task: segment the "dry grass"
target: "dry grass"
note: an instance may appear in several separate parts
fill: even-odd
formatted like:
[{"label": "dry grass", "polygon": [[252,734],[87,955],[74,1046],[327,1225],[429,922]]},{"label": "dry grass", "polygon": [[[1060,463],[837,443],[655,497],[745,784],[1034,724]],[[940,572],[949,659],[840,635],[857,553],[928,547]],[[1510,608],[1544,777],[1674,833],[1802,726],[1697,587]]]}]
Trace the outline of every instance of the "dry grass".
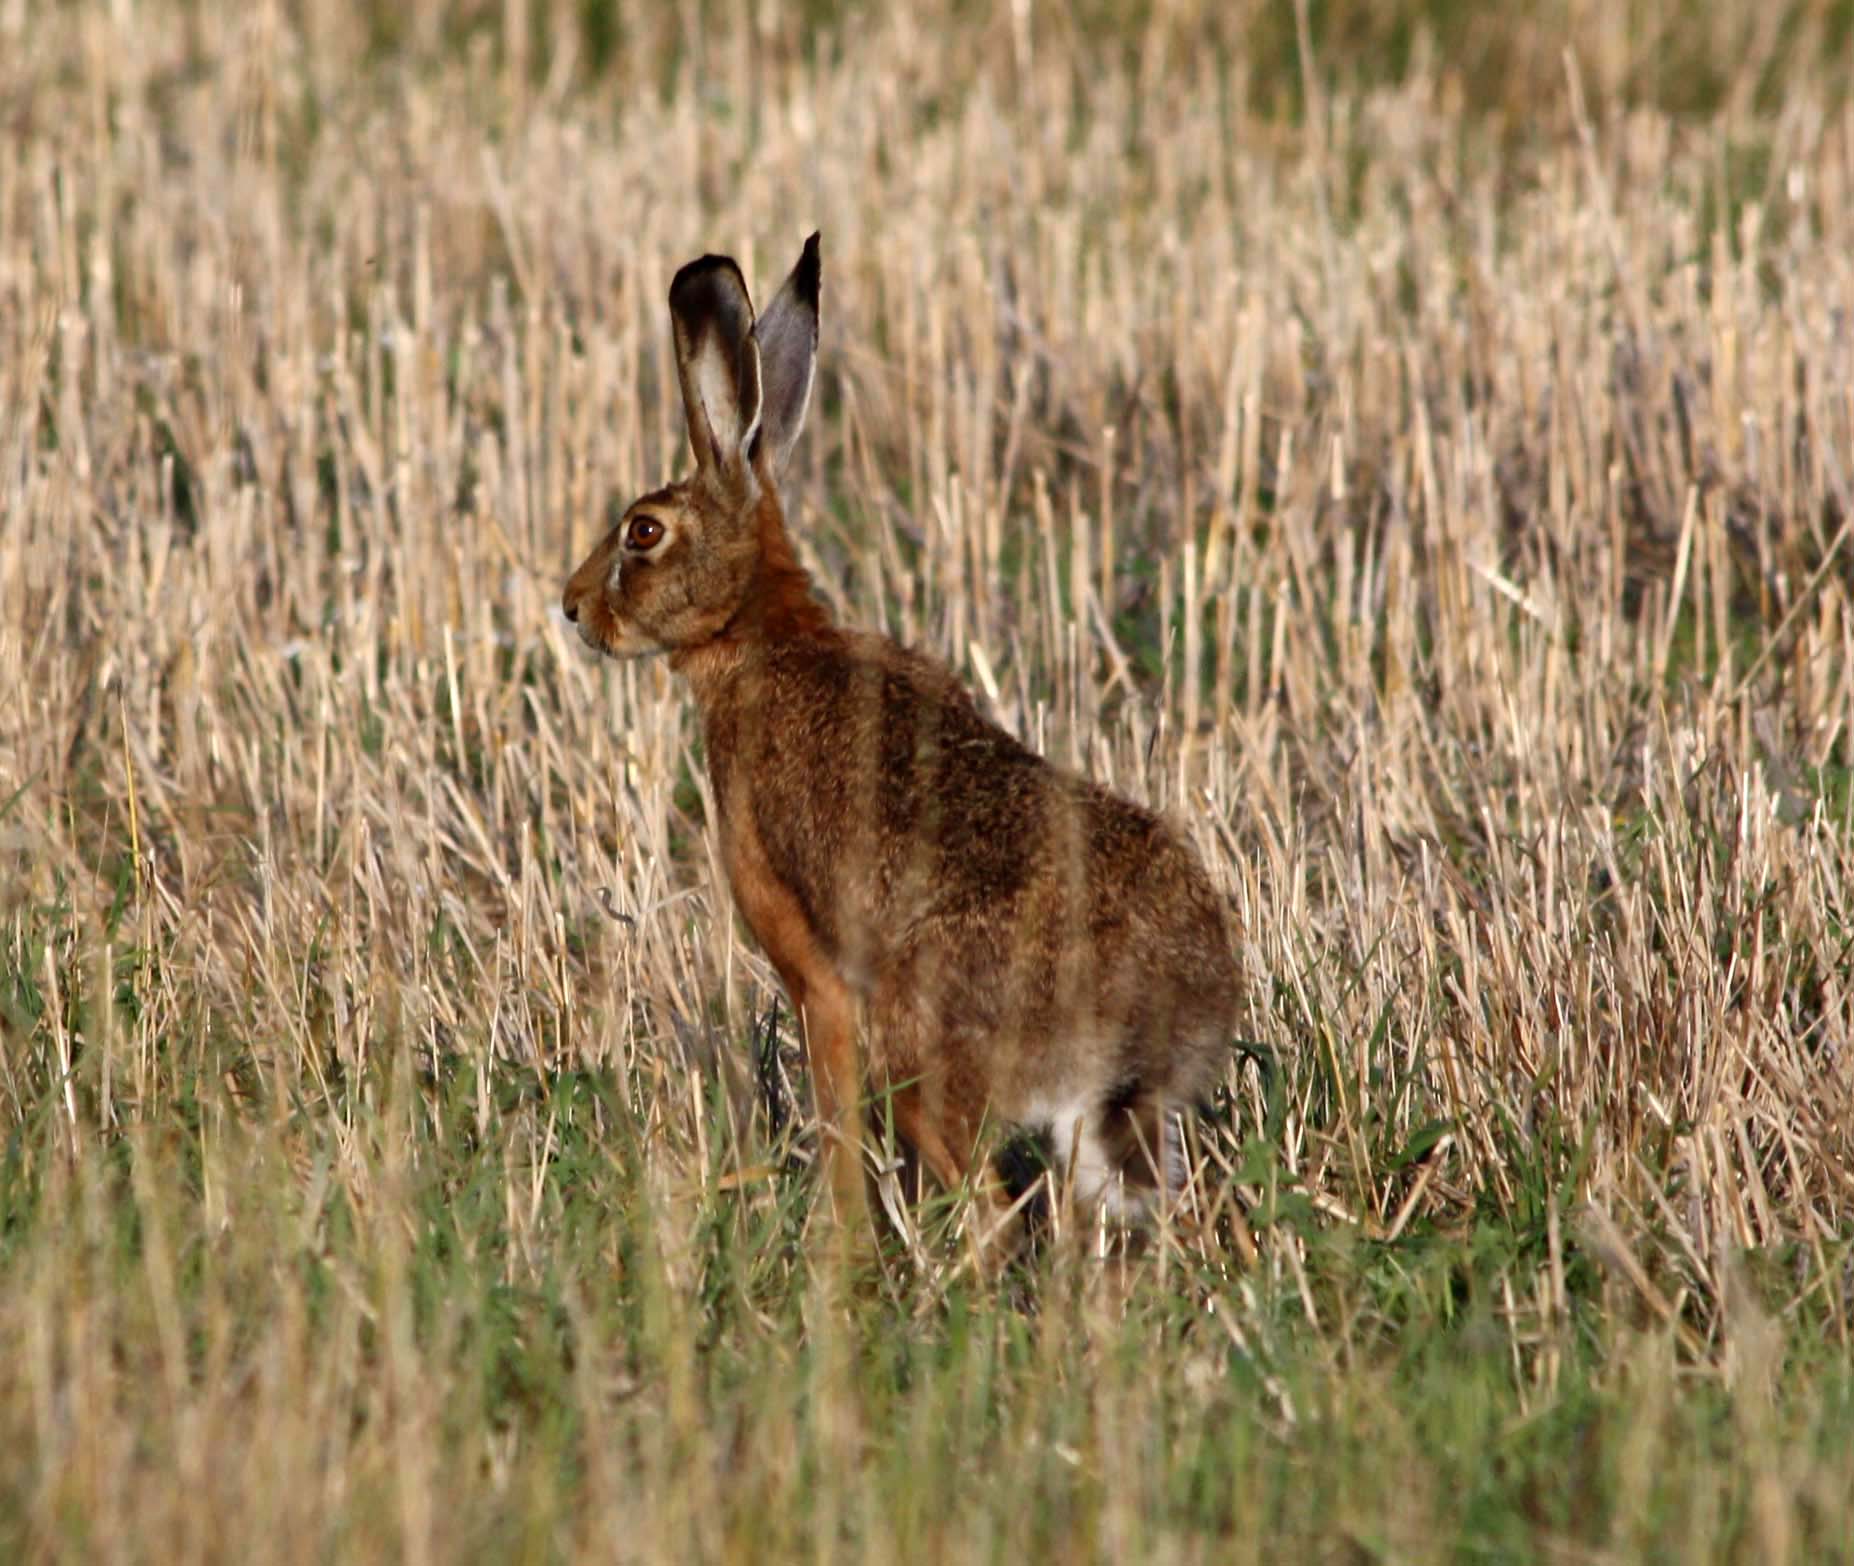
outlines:
[{"label": "dry grass", "polygon": [[[1854,548],[1854,125],[1838,102],[1842,8],[1660,4],[1542,18],[1460,55],[1412,21],[1396,80],[1344,52],[1343,6],[1313,16],[1314,61],[1297,59],[1292,10],[1161,5],[1135,24],[1033,6],[812,23],[754,5],[646,17],[514,3],[416,19],[315,2],[290,10],[0,6],[0,1445],[0,1549],[13,1558],[938,1555],[1533,1552],[1824,1557],[1854,1539],[1854,1217]],[[606,511],[683,460],[662,297],[677,262],[725,247],[766,287],[813,225],[825,233],[824,379],[789,499],[804,556],[834,609],[947,656],[1004,724],[1060,759],[1179,813],[1243,916],[1252,1038],[1199,1131],[1196,1195],[1232,1248],[1169,1233],[1116,1289],[1070,1244],[1005,1290],[975,1286],[940,1202],[853,1301],[830,1294],[807,1261],[807,1134],[768,1115],[756,1062],[777,987],[732,922],[705,831],[698,734],[663,666],[595,664],[562,629],[556,591]],[[1707,102],[1669,101],[1653,52],[1673,36],[1717,81]]]}]

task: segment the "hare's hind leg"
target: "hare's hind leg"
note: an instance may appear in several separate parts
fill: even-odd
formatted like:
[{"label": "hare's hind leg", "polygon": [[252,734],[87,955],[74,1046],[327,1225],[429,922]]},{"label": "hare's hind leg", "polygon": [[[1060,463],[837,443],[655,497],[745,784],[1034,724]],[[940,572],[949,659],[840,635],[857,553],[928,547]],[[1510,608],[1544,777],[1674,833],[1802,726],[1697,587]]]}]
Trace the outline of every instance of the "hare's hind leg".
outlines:
[{"label": "hare's hind leg", "polygon": [[890,1104],[896,1129],[935,1178],[949,1193],[956,1192],[964,1182],[970,1166],[969,1144],[955,1132],[950,1139],[942,1123],[942,1117],[935,1113],[920,1082],[913,1080],[890,1093]]},{"label": "hare's hind leg", "polygon": [[949,1195],[958,1192],[970,1178],[974,1199],[968,1232],[978,1272],[989,1276],[1020,1251],[1028,1235],[1021,1214],[1014,1212],[1005,1184],[989,1160],[974,1165],[984,1118],[982,1104],[966,1108],[944,1095],[923,1091],[923,1084],[914,1081],[890,1095],[896,1129]]},{"label": "hare's hind leg", "polygon": [[1009,1207],[1008,1196],[995,1170],[987,1163],[973,1167],[983,1122],[983,1104],[965,1104],[954,1095],[932,1092],[928,1084],[916,1080],[893,1091],[891,1101],[896,1129],[948,1194],[956,1193],[971,1176],[975,1194],[988,1212],[987,1226],[995,1227]]},{"label": "hare's hind leg", "polygon": [[1178,1113],[1164,1094],[1154,1089],[1135,1086],[1112,1093],[1102,1106],[1097,1121],[1098,1154],[1108,1174],[1101,1192],[1111,1215],[1117,1218],[1149,1216],[1155,1208],[1173,1202],[1184,1190],[1187,1172]]},{"label": "hare's hind leg", "polygon": [[931,997],[924,1000],[918,966],[897,964],[871,994],[867,1013],[874,1080],[895,1084],[887,1096],[895,1129],[943,1189],[954,1195],[969,1181],[978,1200],[975,1227],[986,1266],[997,1253],[1016,1249],[1019,1226],[1005,1222],[1011,1202],[992,1164],[976,1160],[989,1105],[986,1082],[970,1040]]}]

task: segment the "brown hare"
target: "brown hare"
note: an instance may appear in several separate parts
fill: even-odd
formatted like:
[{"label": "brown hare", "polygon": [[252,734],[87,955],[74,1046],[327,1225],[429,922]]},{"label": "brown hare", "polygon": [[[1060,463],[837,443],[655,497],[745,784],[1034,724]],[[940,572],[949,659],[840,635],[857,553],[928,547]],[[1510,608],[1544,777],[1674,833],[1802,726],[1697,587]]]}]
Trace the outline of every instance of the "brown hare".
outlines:
[{"label": "brown hare", "polygon": [[[638,498],[566,583],[562,608],[591,648],[619,658],[663,651],[688,680],[700,712],[723,859],[739,911],[777,969],[802,1026],[840,1219],[858,1221],[867,1213],[860,1145],[866,1087],[890,1103],[896,1128],[938,1180],[953,1190],[968,1176],[986,1120],[1044,1128],[1080,1202],[1132,1213],[1177,1190],[1184,1174],[1177,1116],[1216,1077],[1233,1034],[1239,987],[1222,902],[1193,851],[1158,815],[1049,764],[983,716],[947,668],[878,634],[838,627],[815,599],[788,537],[777,480],[804,423],[817,357],[820,259],[814,234],[784,286],[757,320],[735,261],[708,255],[680,269],[668,294],[677,364],[695,465],[693,475]],[[996,1201],[996,1182],[982,1169],[978,1186]],[[859,1063],[859,1012],[868,1060]]]}]

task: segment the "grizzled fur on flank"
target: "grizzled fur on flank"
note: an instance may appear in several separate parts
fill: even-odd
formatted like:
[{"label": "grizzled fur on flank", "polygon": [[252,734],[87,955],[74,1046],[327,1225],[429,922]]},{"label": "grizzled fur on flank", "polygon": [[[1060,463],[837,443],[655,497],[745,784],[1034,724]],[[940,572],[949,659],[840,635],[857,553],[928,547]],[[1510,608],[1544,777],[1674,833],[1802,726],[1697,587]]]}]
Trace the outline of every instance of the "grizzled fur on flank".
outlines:
[{"label": "grizzled fur on flank", "polygon": [[702,718],[724,862],[739,912],[774,964],[800,1017],[821,1116],[829,1127],[832,1189],[844,1217],[863,1210],[859,1108],[872,1088],[888,1098],[899,1133],[949,1188],[968,1177],[986,1120],[1045,1128],[1082,1201],[1135,1210],[1182,1178],[1175,1116],[1210,1085],[1233,1033],[1238,987],[1223,904],[1193,851],[1161,817],[1047,763],[983,716],[946,668],[881,636],[832,625],[793,555],[777,490],[777,474],[802,427],[815,366],[820,265],[815,234],[784,287],[757,319],[734,261],[709,255],[680,270],[669,293],[677,361],[696,466],[691,477],[637,499],[566,584],[563,609],[593,648],[618,657],[662,650],[688,679]]}]

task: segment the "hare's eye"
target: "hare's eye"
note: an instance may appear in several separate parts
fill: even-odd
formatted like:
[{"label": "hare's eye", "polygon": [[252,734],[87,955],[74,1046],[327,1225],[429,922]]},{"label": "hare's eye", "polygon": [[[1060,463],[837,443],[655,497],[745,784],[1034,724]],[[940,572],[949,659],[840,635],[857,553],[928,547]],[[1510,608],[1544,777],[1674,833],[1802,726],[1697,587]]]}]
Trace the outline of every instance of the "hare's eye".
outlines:
[{"label": "hare's eye", "polygon": [[632,520],[628,527],[625,540],[628,548],[639,551],[647,551],[655,547],[663,538],[664,525],[653,517],[641,516]]}]

